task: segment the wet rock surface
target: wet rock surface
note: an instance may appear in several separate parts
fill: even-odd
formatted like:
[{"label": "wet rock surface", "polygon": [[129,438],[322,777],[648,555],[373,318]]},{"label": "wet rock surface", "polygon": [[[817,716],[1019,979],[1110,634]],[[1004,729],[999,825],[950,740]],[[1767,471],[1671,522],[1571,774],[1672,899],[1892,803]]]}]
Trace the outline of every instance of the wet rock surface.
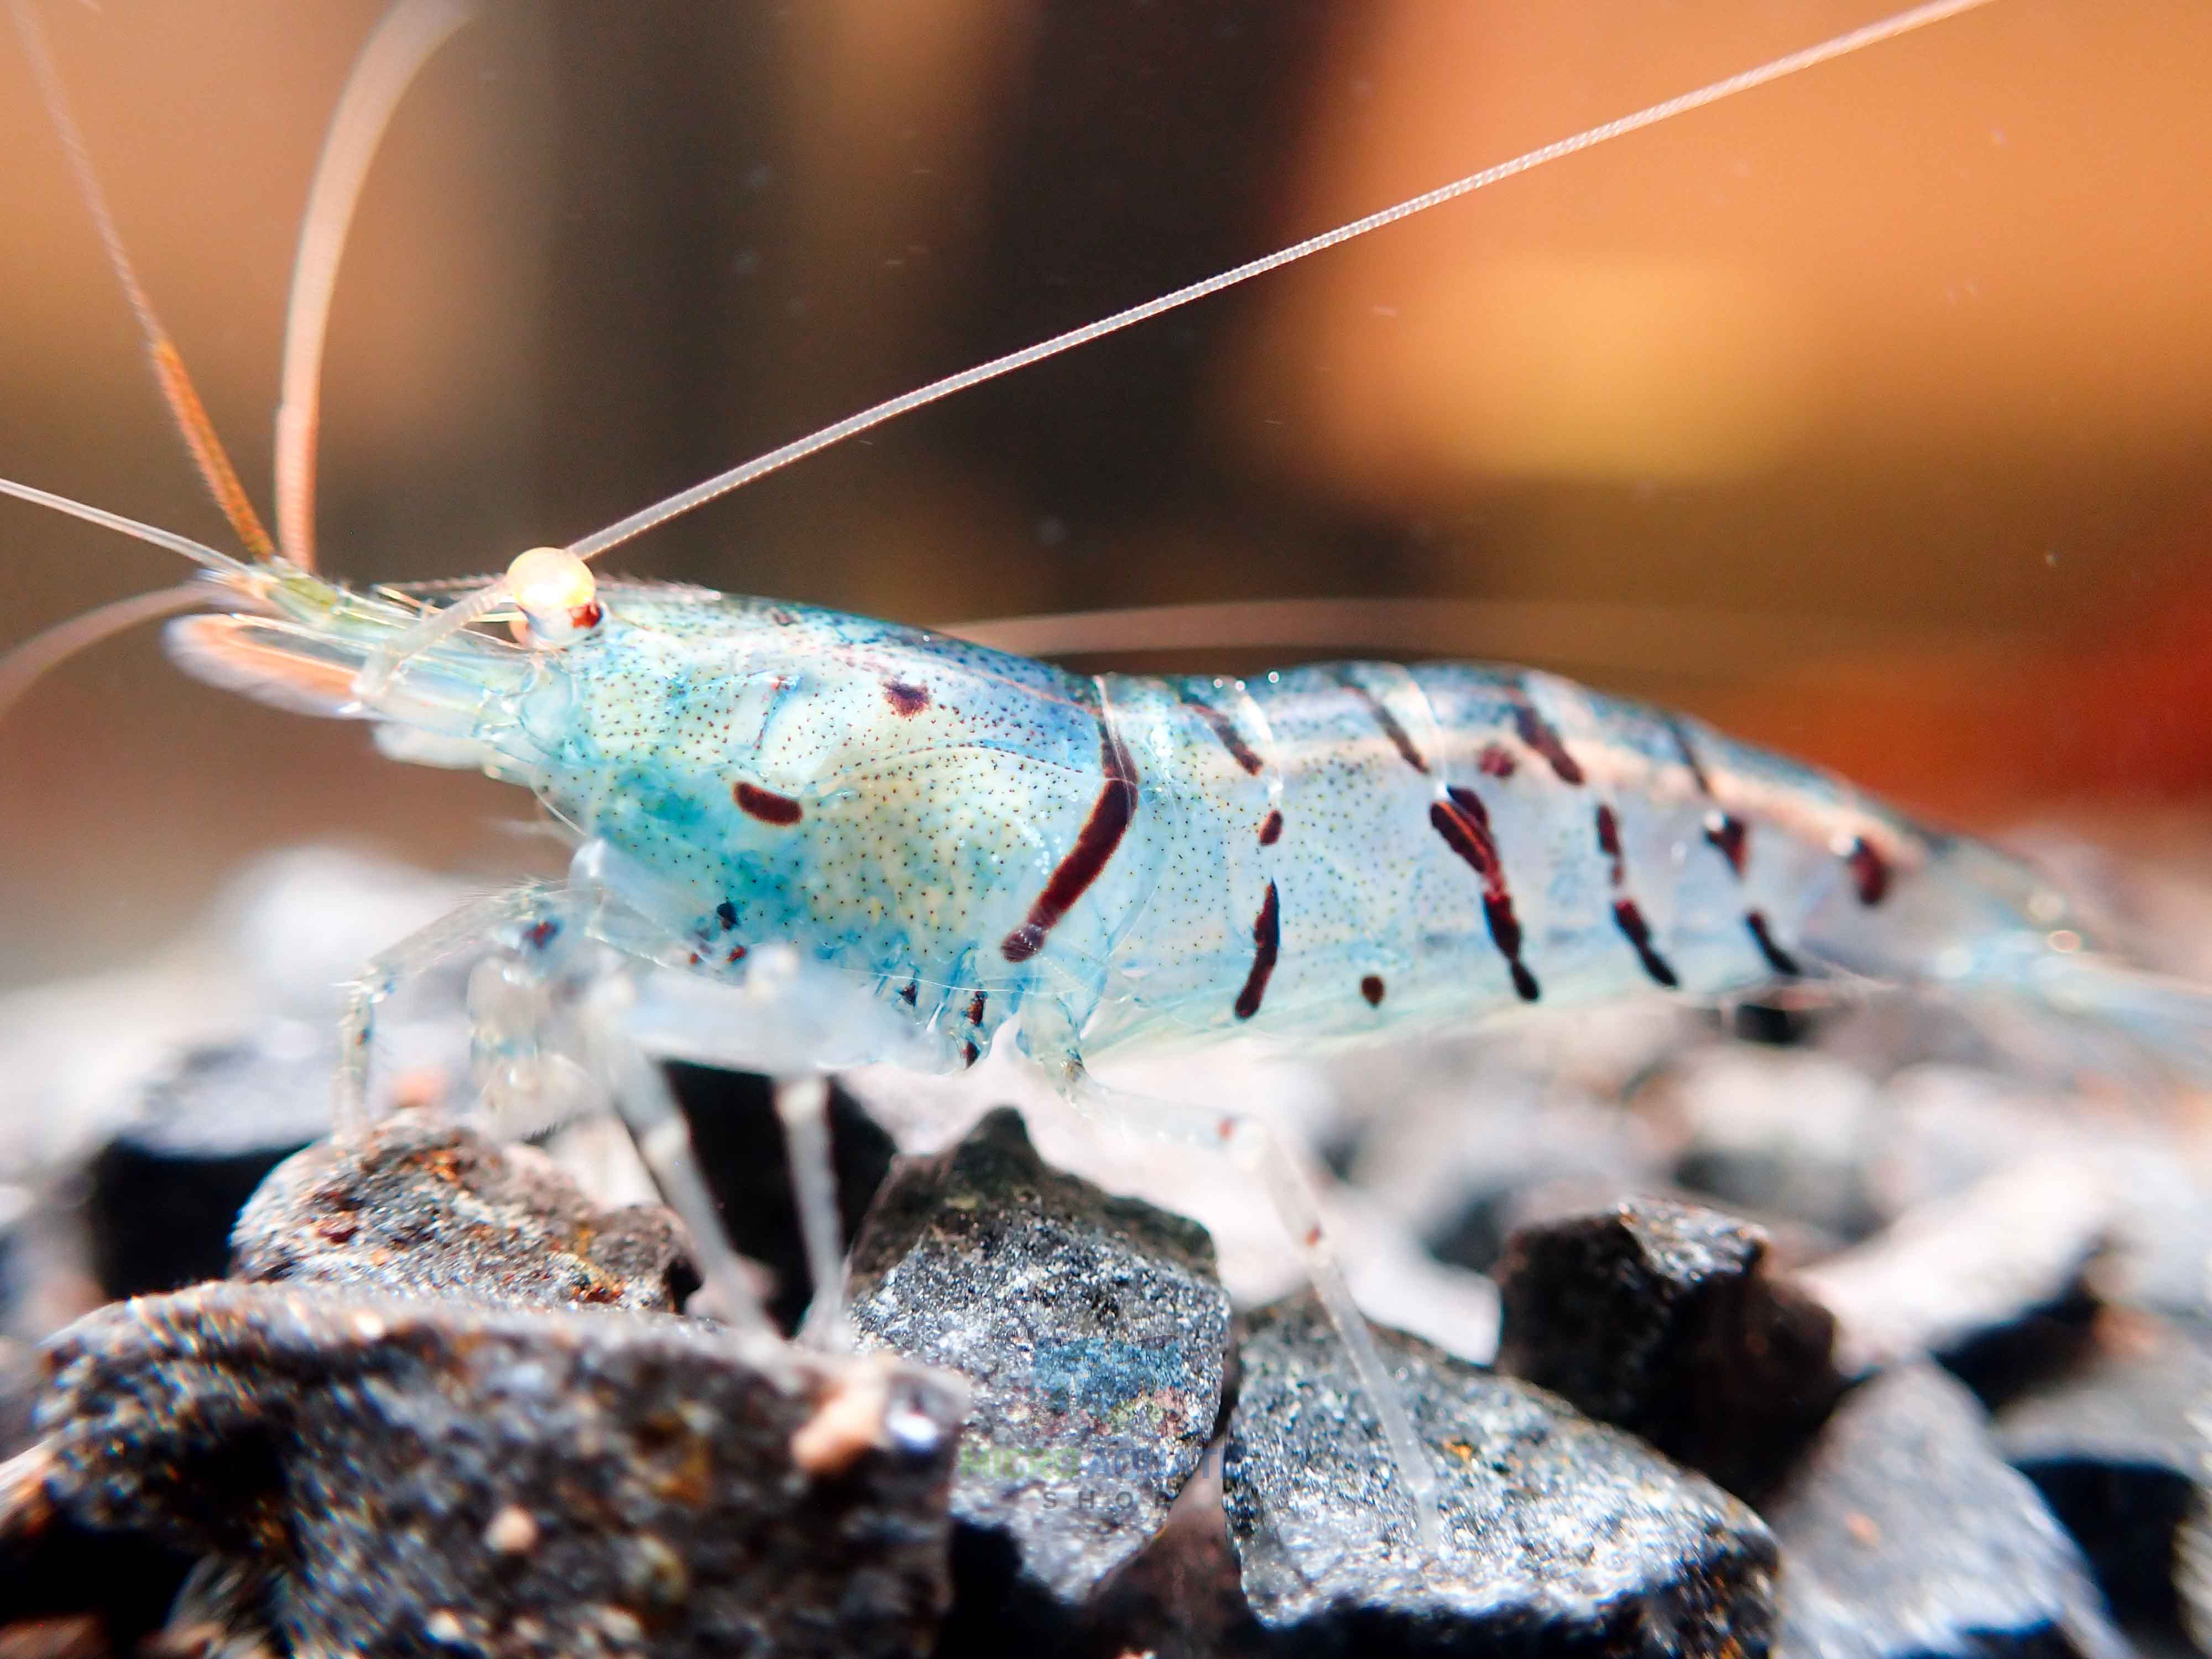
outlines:
[{"label": "wet rock surface", "polygon": [[270,1620],[296,1650],[404,1653],[441,1648],[517,1654],[724,1653],[756,1648],[820,1654],[908,1654],[925,1649],[946,1592],[944,1489],[951,1474],[960,1399],[939,1380],[910,1368],[884,1376],[878,1415],[890,1431],[830,1472],[798,1468],[793,1440],[848,1381],[835,1366],[817,1367],[794,1388],[744,1364],[722,1333],[676,1318],[592,1310],[561,1313],[357,1297],[267,1285],[222,1284],[108,1309],[73,1328],[50,1351],[56,1381],[40,1406],[49,1498],[82,1524],[145,1528],[185,1548],[248,1561],[268,1573]]},{"label": "wet rock surface", "polygon": [[1783,1550],[1778,1651],[1796,1659],[1884,1659],[1888,1656],[2037,1656],[2037,1659],[2124,1659],[2130,1650],[2112,1626],[2081,1556],[2027,1480],[1999,1455],[1976,1397],[1948,1373],[1926,1364],[1902,1367],[1857,1387],[1839,1406],[1784,1489],[1765,1509]]},{"label": "wet rock surface", "polygon": [[1443,1481],[1443,1511],[1452,1548],[1431,1562],[1415,1542],[1412,1507],[1386,1462],[1377,1422],[1317,1304],[1303,1296],[1254,1314],[1242,1346],[1242,1382],[1229,1433],[1224,1498],[1248,1597],[1282,1650],[1302,1654],[1385,1655],[1510,1650],[1522,1654],[1732,1655],[1763,1650],[1771,1634],[1775,1543],[1756,1513],[1700,1476],[1680,1469],[1628,1434],[1590,1421],[1560,1399],[1516,1379],[1492,1375],[1392,1332],[1376,1332]]},{"label": "wet rock surface", "polygon": [[1714,1212],[1651,1200],[1629,1200],[1607,1211],[1526,1229],[1510,1240],[1499,1270],[1505,1315],[1498,1368],[1555,1392],[1589,1416],[1628,1430],[1741,1495],[1754,1497],[1778,1476],[1785,1460],[1818,1425],[1844,1386],[1830,1361],[1834,1322],[1826,1310],[1765,1270],[1766,1241],[1761,1231]]},{"label": "wet rock surface", "polygon": [[497,1144],[433,1112],[403,1112],[357,1137],[319,1142],[278,1166],[239,1215],[232,1241],[233,1270],[238,1279],[424,1297],[456,1297],[544,1307],[597,1306],[672,1313],[696,1283],[671,1215],[655,1205],[599,1209],[546,1156],[526,1146]]},{"label": "wet rock surface", "polygon": [[2178,1536],[2192,1509],[2212,1499],[2212,1332],[2189,1330],[2151,1316],[2113,1314],[2099,1322],[2096,1352],[2082,1366],[2008,1405],[1996,1421],[1999,1452],[2035,1484],[2045,1502],[2081,1547],[2113,1611],[2124,1619],[2168,1632],[2179,1630],[2181,1606],[2176,1578]]},{"label": "wet rock surface", "polygon": [[1135,1554],[1159,1528],[1213,1433],[1221,1403],[1231,1308],[1214,1273],[1211,1242],[1195,1224],[1047,1168],[1031,1148],[1018,1112],[993,1112],[963,1141],[935,1158],[901,1162],[879,1195],[852,1254],[852,1318],[863,1344],[964,1375],[975,1390],[951,1503],[963,1534],[956,1555],[962,1601],[945,1639],[949,1653],[1061,1638],[1102,1580]]}]

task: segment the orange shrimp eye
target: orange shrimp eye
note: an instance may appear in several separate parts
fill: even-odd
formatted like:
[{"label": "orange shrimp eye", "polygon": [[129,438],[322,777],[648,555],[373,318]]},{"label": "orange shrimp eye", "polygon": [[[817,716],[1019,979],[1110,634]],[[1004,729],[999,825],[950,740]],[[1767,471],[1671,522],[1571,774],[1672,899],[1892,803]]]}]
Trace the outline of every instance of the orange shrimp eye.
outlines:
[{"label": "orange shrimp eye", "polygon": [[520,554],[509,566],[505,580],[523,617],[514,628],[520,643],[553,649],[567,645],[592,630],[602,619],[605,611],[596,598],[596,585],[592,572],[583,561],[563,549],[539,546]]}]

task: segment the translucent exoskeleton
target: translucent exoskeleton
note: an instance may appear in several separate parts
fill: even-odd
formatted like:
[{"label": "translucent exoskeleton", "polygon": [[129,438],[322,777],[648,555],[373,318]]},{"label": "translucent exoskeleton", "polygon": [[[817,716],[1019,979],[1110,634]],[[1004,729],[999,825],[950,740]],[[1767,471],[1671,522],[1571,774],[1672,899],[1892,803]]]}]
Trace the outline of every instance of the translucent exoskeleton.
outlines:
[{"label": "translucent exoskeleton", "polygon": [[1103,1054],[1257,1033],[1291,1046],[1346,1042],[1644,993],[1703,999],[1822,975],[1980,987],[2117,1027],[2172,1061],[2202,1070],[2212,1058],[2206,993],[2131,969],[2097,948],[2063,896],[1988,846],[1918,826],[1832,779],[1661,711],[1516,668],[1357,661],[1300,667],[1249,679],[1085,676],[942,634],[776,601],[596,580],[589,557],[792,459],[906,410],[1549,160],[1989,2],[1944,0],[1593,130],[1156,301],[878,406],[562,548],[532,549],[477,591],[442,597],[352,591],[313,570],[311,452],[321,327],[353,194],[410,74],[465,15],[451,0],[404,0],[369,45],[334,122],[302,238],[279,422],[277,538],[261,532],[122,252],[26,0],[17,20],[180,422],[252,556],[242,560],[16,483],[0,489],[172,547],[203,567],[199,581],[76,623],[0,664],[0,705],[58,656],[137,616],[212,604],[222,612],[171,623],[170,652],[192,674],[300,712],[369,721],[392,758],[481,771],[532,790],[574,843],[568,878],[487,896],[382,956],[354,988],[337,1091],[340,1132],[362,1121],[378,1005],[409,975],[458,955],[480,957],[470,988],[485,1097],[509,1124],[532,1126],[611,1103],[696,1237],[708,1286],[748,1341],[769,1330],[717,1229],[654,1055],[714,1060],[776,1074],[816,1284],[815,1338],[838,1340],[840,1250],[828,1173],[823,1076],[871,1060],[958,1071],[1006,1036],[1066,1093],[1164,1137],[1224,1148],[1265,1183],[1358,1365],[1408,1493],[1409,1547],[1449,1548],[1432,1468],[1346,1285],[1305,1176],[1256,1119],[1102,1090],[1090,1067]]}]

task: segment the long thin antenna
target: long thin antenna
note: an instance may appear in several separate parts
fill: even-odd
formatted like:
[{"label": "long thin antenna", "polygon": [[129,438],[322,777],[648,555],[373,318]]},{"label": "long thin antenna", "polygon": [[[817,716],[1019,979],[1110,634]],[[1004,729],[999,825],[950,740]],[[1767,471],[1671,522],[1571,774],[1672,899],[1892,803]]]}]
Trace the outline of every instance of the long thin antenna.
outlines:
[{"label": "long thin antenna", "polygon": [[1102,319],[896,396],[684,489],[569,545],[568,551],[587,559],[809,455],[937,401],[1141,323],[1516,175],[1982,7],[1994,0],[1934,0],[1525,153],[1341,226]]},{"label": "long thin antenna", "polygon": [[203,583],[192,582],[166,589],[138,593],[68,617],[0,655],[0,721],[45,674],[75,654],[144,621],[170,615],[208,602],[211,590]]},{"label": "long thin antenna", "polygon": [[0,477],[0,493],[66,514],[179,554],[210,570],[222,574],[238,576],[252,574],[254,566],[182,535],[13,480]]},{"label": "long thin antenna", "polygon": [[313,568],[315,466],[319,416],[319,378],[334,286],[344,246],[369,167],[398,104],[428,58],[475,14],[470,0],[401,0],[384,18],[360,54],[341,95],[319,158],[303,219],[288,306],[275,449],[275,509],[279,539],[288,559],[303,569]]},{"label": "long thin antenna", "polygon": [[174,343],[158,319],[136,272],[91,161],[89,150],[74,119],[58,68],[31,0],[13,0],[14,16],[50,118],[63,143],[80,192],[93,219],[109,261],[135,315],[156,382],[204,483],[249,552],[258,560],[272,556],[275,549],[216,434]]}]

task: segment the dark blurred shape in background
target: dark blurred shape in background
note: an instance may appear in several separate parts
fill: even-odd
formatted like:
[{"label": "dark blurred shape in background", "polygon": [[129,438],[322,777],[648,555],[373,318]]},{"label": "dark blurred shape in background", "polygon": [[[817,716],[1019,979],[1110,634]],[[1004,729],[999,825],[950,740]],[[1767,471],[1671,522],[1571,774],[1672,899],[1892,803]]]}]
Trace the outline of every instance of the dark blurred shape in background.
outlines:
[{"label": "dark blurred shape in background", "polygon": [[[1975,827],[2212,797],[2212,11],[2190,0],[2011,1],[1562,165],[883,431],[625,548],[623,568],[927,622],[1167,601],[1430,596],[1606,607],[1590,623],[1477,644],[1695,709]],[[320,538],[333,569],[373,580],[495,569],[524,545],[566,539],[852,409],[1541,143],[1881,15],[1880,0],[1586,1],[1585,4],[951,0],[619,8],[496,5],[430,66],[375,166],[338,289],[326,392]],[[275,715],[181,679],[143,633],[77,661],[0,729],[0,983],[115,962],[160,938],[253,848],[339,833],[486,875],[552,855],[492,826],[527,814],[511,789],[380,761],[361,730]],[[375,3],[166,5],[45,8],[80,117],[143,271],[245,473],[264,501],[283,300],[300,207],[328,112]],[[11,39],[0,61],[0,471],[225,544],[148,385],[130,323]],[[10,504],[0,509],[5,638],[180,574],[155,551]]]}]

